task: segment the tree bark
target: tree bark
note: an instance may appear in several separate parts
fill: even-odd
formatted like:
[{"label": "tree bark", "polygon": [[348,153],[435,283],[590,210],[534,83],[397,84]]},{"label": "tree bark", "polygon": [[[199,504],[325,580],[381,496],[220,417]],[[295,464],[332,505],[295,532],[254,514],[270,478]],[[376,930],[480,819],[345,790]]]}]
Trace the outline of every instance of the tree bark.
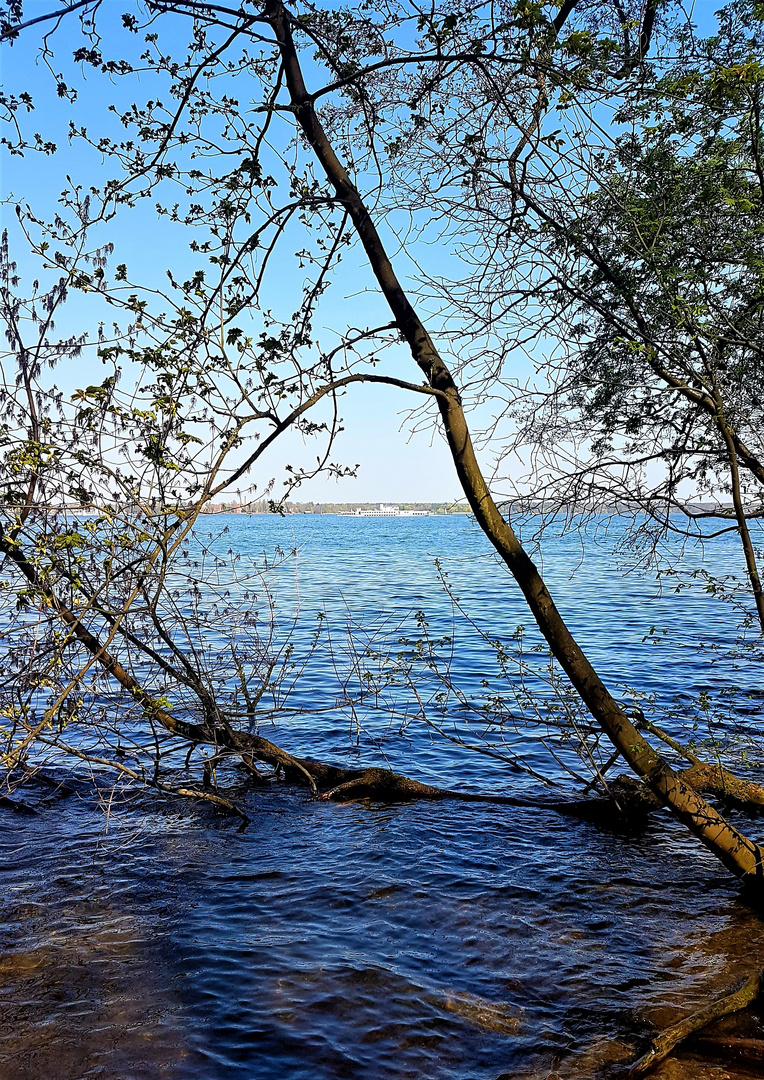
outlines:
[{"label": "tree bark", "polygon": [[737,454],[729,425],[724,414],[721,400],[717,391],[717,410],[716,423],[726,446],[730,469],[730,476],[734,510],[745,558],[748,576],[755,603],[761,631],[764,635],[764,593],[746,515],[745,508],[743,504]]},{"label": "tree bark", "polygon": [[715,1021],[747,1007],[758,997],[760,988],[760,976],[756,974],[749,977],[733,992],[703,1008],[676,1024],[664,1030],[654,1039],[649,1051],[634,1064],[629,1071],[628,1076],[633,1077],[643,1076],[668,1056],[674,1048],[693,1034]]}]

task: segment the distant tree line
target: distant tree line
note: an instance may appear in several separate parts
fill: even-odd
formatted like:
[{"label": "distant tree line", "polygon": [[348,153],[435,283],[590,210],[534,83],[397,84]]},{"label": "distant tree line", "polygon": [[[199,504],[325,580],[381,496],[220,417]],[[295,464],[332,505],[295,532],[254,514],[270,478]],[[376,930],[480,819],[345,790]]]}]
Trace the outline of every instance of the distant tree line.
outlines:
[{"label": "distant tree line", "polygon": [[[201,512],[205,514],[230,513],[261,514],[340,514],[377,507],[380,503],[372,502],[297,502],[289,500],[276,504],[268,499],[250,503],[240,502],[218,502],[205,504]],[[406,502],[395,502],[396,506],[403,510],[423,510],[435,515],[466,514],[470,511],[465,505],[452,503]]]}]

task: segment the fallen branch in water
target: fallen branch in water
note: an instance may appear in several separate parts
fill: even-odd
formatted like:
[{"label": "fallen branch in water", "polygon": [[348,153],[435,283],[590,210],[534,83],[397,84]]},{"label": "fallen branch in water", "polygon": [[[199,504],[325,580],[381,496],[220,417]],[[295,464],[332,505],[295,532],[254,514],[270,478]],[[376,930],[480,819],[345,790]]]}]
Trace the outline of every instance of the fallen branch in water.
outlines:
[{"label": "fallen branch in water", "polygon": [[760,991],[760,974],[750,976],[732,992],[692,1014],[676,1024],[664,1030],[654,1039],[648,1052],[632,1065],[628,1073],[629,1077],[643,1076],[668,1056],[676,1046],[709,1024],[744,1008],[756,1000]]},{"label": "fallen branch in water", "polygon": [[764,1062],[764,1040],[731,1036],[729,1037],[701,1034],[692,1039],[690,1049],[695,1050],[709,1056],[731,1061],[757,1065],[761,1067]]},{"label": "fallen branch in water", "polygon": [[169,793],[210,802],[220,811],[228,815],[239,817],[245,827],[252,820],[233,802],[223,797],[207,791],[201,791],[197,789],[181,787],[177,788],[162,785],[161,790]]},{"label": "fallen branch in water", "polygon": [[[253,736],[241,736],[253,740],[252,756],[263,762],[278,766],[287,778],[295,782],[303,782],[301,774],[310,773],[320,798],[342,801],[370,798],[393,802],[421,799],[431,800],[454,799],[462,801],[503,803],[510,805],[546,808],[592,820],[612,818],[613,802],[628,815],[641,815],[663,806],[639,780],[626,776],[619,777],[610,785],[612,797],[565,801],[524,799],[511,796],[487,795],[441,788],[420,782],[385,768],[350,769],[324,764],[309,759],[297,758],[280,750],[281,758],[274,756],[274,744]],[[764,808],[764,788],[757,784],[740,780],[723,768],[700,763],[676,774],[689,787],[699,792],[709,792],[747,808]]]},{"label": "fallen branch in water", "polygon": [[33,816],[39,814],[38,810],[16,799],[13,799],[6,795],[0,795],[0,809],[5,809],[15,813]]},{"label": "fallen branch in water", "polygon": [[[722,766],[699,763],[677,773],[679,780],[698,793],[711,794],[727,803],[743,809],[758,810],[764,808],[764,787],[754,782],[741,780]],[[613,801],[621,812],[629,816],[645,815],[662,808],[662,804],[640,780],[622,774],[609,784],[610,798],[590,800],[593,808],[597,804],[612,807]]]},{"label": "fallen branch in water", "polygon": [[[657,737],[690,763],[690,767],[675,773],[679,781],[699,794],[712,794],[729,805],[748,810],[764,809],[764,787],[752,781],[741,780],[721,765],[704,762],[697,755],[654,724],[643,719],[639,726]],[[611,818],[614,806],[625,818],[640,818],[664,806],[641,780],[627,775],[621,775],[608,784],[608,797],[580,800],[576,805],[580,816],[592,821],[606,821]]]},{"label": "fallen branch in water", "polygon": [[678,774],[697,791],[714,794],[728,802],[747,808],[754,807],[764,807],[764,788],[753,782],[741,780],[722,766],[718,764],[713,765],[703,761],[687,747],[679,743],[659,727],[651,722],[645,721],[643,725],[646,730],[656,736],[690,762],[691,767]]},{"label": "fallen branch in water", "polygon": [[38,767],[31,767],[24,763],[19,765],[22,775],[20,783],[34,783],[52,790],[53,794],[59,797],[68,797],[74,793],[74,789],[64,781],[55,777],[42,772]]},{"label": "fallen branch in water", "polygon": [[[447,799],[544,808],[596,821],[599,808],[605,808],[604,817],[612,816],[612,799],[582,800],[571,802],[535,801],[507,796],[482,795],[439,788],[381,768],[347,769],[296,757],[270,741],[250,733],[235,730],[205,692],[201,698],[208,706],[204,723],[189,722],[174,715],[137,680],[111,652],[109,646],[118,628],[115,622],[105,643],[99,640],[83,623],[80,615],[65,604],[14,540],[0,531],[0,554],[11,560],[87,652],[92,661],[108,673],[142,709],[146,717],[191,746],[212,746],[217,758],[222,750],[237,755],[248,770],[256,775],[255,761],[260,761],[283,773],[289,780],[308,785],[315,796],[342,801],[369,798],[390,802],[404,802],[418,799],[439,800]],[[692,762],[690,768],[672,776],[680,793],[709,791],[746,806],[764,806],[764,790],[757,785],[740,781],[721,767],[705,765],[659,729],[643,721],[642,725]],[[628,810],[644,812],[662,805],[643,782],[622,777],[613,784],[617,806],[620,794]],[[210,792],[210,765],[202,791],[192,788],[175,789],[175,793],[213,803],[218,809],[248,821],[243,811],[228,799]],[[137,773],[117,762],[94,757],[70,746],[65,749],[76,756],[114,769],[141,780]],[[50,718],[46,716],[14,752],[19,766],[27,744],[36,737],[45,742],[40,729]],[[65,746],[58,738],[56,746]]]}]

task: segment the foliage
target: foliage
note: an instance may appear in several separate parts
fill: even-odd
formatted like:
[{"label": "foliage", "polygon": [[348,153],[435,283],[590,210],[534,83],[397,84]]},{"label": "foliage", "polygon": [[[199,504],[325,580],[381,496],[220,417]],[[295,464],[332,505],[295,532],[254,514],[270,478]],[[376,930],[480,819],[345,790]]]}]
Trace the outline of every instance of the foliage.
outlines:
[{"label": "foliage", "polygon": [[[551,672],[552,712],[578,717],[575,693],[599,726],[575,735],[586,754],[604,733],[654,792],[737,873],[761,867],[761,852],[684,786],[605,686],[554,605],[542,577],[493,499],[478,461],[466,417],[471,408],[519,399],[531,448],[558,453],[572,443],[573,483],[595,471],[596,485],[650,508],[631,466],[667,460],[669,507],[681,480],[728,477],[750,580],[764,628],[764,604],[739,470],[757,471],[741,423],[755,430],[759,415],[745,405],[759,362],[760,188],[740,164],[759,160],[758,67],[737,54],[756,30],[757,11],[740,2],[722,16],[719,36],[699,50],[682,11],[652,2],[479,3],[471,8],[360,4],[356,9],[285,8],[276,0],[224,9],[206,0],[136,4],[118,27],[102,0],[83,0],[24,22],[22,5],[13,0],[0,31],[11,43],[42,22],[42,51],[60,98],[77,110],[85,87],[78,69],[108,86],[115,123],[100,132],[75,119],[67,132],[74,145],[104,161],[106,177],[87,189],[69,180],[53,216],[22,210],[19,225],[45,274],[58,276],[46,298],[77,290],[126,324],[95,346],[108,374],[66,398],[38,382],[48,356],[62,352],[47,324],[39,331],[36,300],[16,301],[9,262],[6,306],[21,395],[11,393],[2,551],[39,613],[53,612],[66,631],[54,663],[75,637],[88,657],[57,694],[72,697],[95,663],[116,680],[150,721],[189,743],[227,748],[253,768],[254,752],[315,782],[312,765],[245,735],[234,722],[254,716],[247,686],[266,686],[279,657],[253,639],[247,676],[219,675],[218,656],[202,655],[209,624],[201,606],[211,579],[195,579],[178,559],[203,562],[192,527],[203,506],[245,478],[290,429],[320,443],[315,466],[287,466],[286,491],[320,471],[353,472],[331,460],[342,395],[357,383],[384,384],[413,395],[442,426],[466,498],[480,526],[513,575],[573,691],[564,690]],[[192,256],[168,271],[168,284],[135,280],[126,263],[103,263],[110,223],[116,214],[143,212],[152,199],[160,229],[179,227]],[[364,328],[329,317],[332,331],[317,329],[354,243],[376,279],[379,318]],[[514,354],[555,330],[566,364],[543,366],[551,415],[523,392],[511,368]],[[445,306],[425,325],[391,259],[382,229],[395,236],[403,220],[410,263]],[[13,154],[56,154],[58,144],[21,123],[35,103],[26,88],[1,100],[12,126],[5,144]],[[59,512],[63,498],[98,507],[99,519],[89,534],[38,515],[47,506]],[[426,265],[426,240],[470,268],[462,282]],[[76,11],[81,34],[69,69],[54,50]],[[419,369],[418,383],[398,376],[397,350],[404,341]],[[494,410],[483,432],[501,458],[510,452]],[[173,601],[174,575],[185,573],[191,599],[187,618]],[[180,716],[157,671],[191,692]],[[424,622],[413,659],[434,675]],[[634,135],[612,142],[612,113],[634,125]],[[136,102],[123,88],[149,83],[151,96]],[[740,132],[744,116],[755,121],[750,151]],[[221,651],[237,667],[236,642],[227,639]],[[709,106],[717,119],[708,135],[702,123]],[[111,650],[114,642],[131,662],[129,670]],[[437,347],[438,335],[449,344],[455,362]],[[500,668],[510,654],[495,640]],[[61,713],[57,697],[42,724]],[[70,358],[85,340],[62,346]],[[535,481],[546,481],[534,455]]]}]

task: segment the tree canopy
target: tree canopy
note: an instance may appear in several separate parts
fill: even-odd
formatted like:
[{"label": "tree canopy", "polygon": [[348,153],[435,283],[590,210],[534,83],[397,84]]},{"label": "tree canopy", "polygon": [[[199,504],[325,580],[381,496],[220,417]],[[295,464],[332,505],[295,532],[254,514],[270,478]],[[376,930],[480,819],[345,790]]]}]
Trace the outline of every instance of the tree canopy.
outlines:
[{"label": "tree canopy", "polygon": [[[344,396],[357,382],[395,387],[426,409],[445,438],[465,498],[484,533],[517,582],[552,654],[598,725],[653,794],[738,875],[761,874],[761,848],[734,828],[672,768],[604,683],[568,627],[489,483],[469,427],[472,413],[500,461],[521,438],[532,452],[551,441],[604,491],[653,511],[658,495],[670,512],[686,479],[728,487],[762,623],[764,607],[745,499],[760,470],[757,398],[761,304],[761,220],[759,7],[743,2],[728,6],[714,37],[700,42],[678,5],[610,0],[435,6],[361,4],[351,10],[265,3],[144,0],[120,15],[99,0],[52,5],[27,17],[20,0],[10,0],[0,31],[11,48],[34,33],[60,99],[73,107],[67,138],[102,165],[98,177],[69,177],[54,212],[20,209],[19,226],[49,283],[22,293],[11,255],[4,255],[4,310],[17,373],[6,381],[6,470],[1,551],[20,583],[22,603],[45,617],[44,664],[27,639],[11,678],[15,703],[7,710],[6,761],[14,767],[81,694],[91,668],[118,684],[157,731],[286,769],[311,784],[383,790],[387,780],[311,765],[247,730],[279,659],[254,639],[241,659],[236,618],[222,658],[205,655],[202,604],[211,579],[179,567],[195,548],[194,523],[204,504],[240,481],[292,428],[319,441],[315,467],[292,467],[286,493],[318,471],[346,471],[333,457]],[[109,225],[153,200],[159,223],[180,228],[191,252],[161,283],[112,258]],[[65,399],[47,375],[60,362],[72,363],[91,338],[55,338],[51,317],[74,290],[90,299],[104,324],[95,348],[108,373]],[[357,327],[350,315],[326,333],[319,318],[344,258],[375,292],[375,320]],[[26,85],[5,93],[8,152],[55,159],[61,134],[34,131],[32,91]],[[114,121],[99,132],[77,112],[94,86],[107,88]],[[546,380],[541,408],[511,367],[521,352],[531,352]],[[70,503],[99,511],[92,529],[73,528],[48,513]],[[180,573],[193,600],[180,620],[173,587]],[[646,494],[640,472],[652,460],[666,473]],[[501,423],[519,409],[523,424],[506,443]],[[403,344],[416,365],[406,378],[398,365]],[[171,702],[160,684],[166,679],[186,695]],[[548,477],[536,466],[533,487],[548,490]],[[407,281],[400,264],[417,267],[419,281]]]}]

